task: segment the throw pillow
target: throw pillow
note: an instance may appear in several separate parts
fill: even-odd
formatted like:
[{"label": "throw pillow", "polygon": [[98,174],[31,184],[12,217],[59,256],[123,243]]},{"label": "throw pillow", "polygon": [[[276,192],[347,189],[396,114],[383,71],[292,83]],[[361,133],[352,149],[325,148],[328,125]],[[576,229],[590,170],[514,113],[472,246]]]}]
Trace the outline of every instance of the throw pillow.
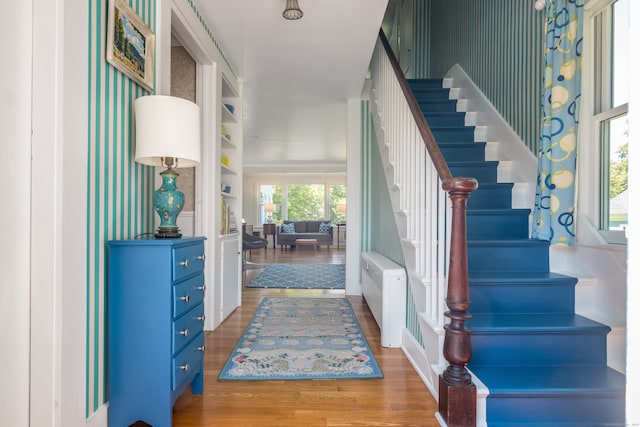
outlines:
[{"label": "throw pillow", "polygon": [[321,223],[319,227],[319,233],[329,234],[331,225],[330,223]]},{"label": "throw pillow", "polygon": [[294,223],[290,223],[288,224],[282,224],[281,229],[281,233],[284,234],[290,234],[295,232],[295,225]]}]

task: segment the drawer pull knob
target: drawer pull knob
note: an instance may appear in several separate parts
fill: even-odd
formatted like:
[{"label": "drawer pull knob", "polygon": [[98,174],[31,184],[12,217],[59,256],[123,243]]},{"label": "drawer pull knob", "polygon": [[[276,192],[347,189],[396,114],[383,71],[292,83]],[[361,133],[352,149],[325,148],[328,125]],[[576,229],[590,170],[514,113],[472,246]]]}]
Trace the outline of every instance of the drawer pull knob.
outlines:
[{"label": "drawer pull knob", "polygon": [[189,335],[189,330],[187,329],[180,331],[180,335],[182,335],[186,337],[190,336]]},{"label": "drawer pull knob", "polygon": [[187,293],[187,295],[180,297],[180,301],[181,300],[187,303],[190,301],[190,297]]},{"label": "drawer pull knob", "polygon": [[202,286],[198,286],[197,289],[198,290],[200,290],[204,292],[206,289],[206,285],[200,285]]},{"label": "drawer pull knob", "polygon": [[205,317],[207,316],[203,315],[202,316],[198,316],[197,319],[198,320],[203,322],[205,321]]},{"label": "drawer pull knob", "polygon": [[180,262],[180,265],[184,267],[184,268],[188,268],[189,266],[189,260],[187,259],[183,260],[185,261]]},{"label": "drawer pull knob", "polygon": [[206,255],[204,254],[197,256],[197,259],[200,260],[205,261],[206,259]]},{"label": "drawer pull knob", "polygon": [[205,346],[204,344],[203,346],[199,347],[197,347],[197,350],[203,352],[204,352],[206,347]]},{"label": "drawer pull knob", "polygon": [[184,371],[187,372],[189,371],[189,367],[190,368],[188,363],[184,365],[181,365],[179,368]]}]

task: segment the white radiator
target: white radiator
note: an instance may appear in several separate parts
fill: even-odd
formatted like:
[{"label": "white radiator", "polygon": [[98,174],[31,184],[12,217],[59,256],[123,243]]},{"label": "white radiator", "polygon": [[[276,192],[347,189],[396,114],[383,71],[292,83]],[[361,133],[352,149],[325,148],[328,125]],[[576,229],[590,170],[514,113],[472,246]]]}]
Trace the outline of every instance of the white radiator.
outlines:
[{"label": "white radiator", "polygon": [[363,295],[381,331],[381,345],[385,347],[400,347],[402,342],[402,332],[405,327],[406,319],[406,274],[405,269],[377,252],[363,252],[361,260],[362,274],[362,285]]}]

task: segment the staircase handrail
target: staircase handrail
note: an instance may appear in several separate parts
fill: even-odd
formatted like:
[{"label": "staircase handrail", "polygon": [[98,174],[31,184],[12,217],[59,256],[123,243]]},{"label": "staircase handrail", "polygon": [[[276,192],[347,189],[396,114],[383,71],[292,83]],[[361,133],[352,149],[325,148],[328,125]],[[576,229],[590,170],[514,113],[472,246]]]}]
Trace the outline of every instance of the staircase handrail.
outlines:
[{"label": "staircase handrail", "polygon": [[444,315],[451,321],[444,326],[445,334],[443,349],[444,357],[449,364],[440,376],[439,385],[439,412],[448,425],[463,426],[476,426],[476,391],[466,366],[471,361],[471,333],[465,322],[472,316],[467,312],[470,305],[468,279],[468,267],[466,229],[466,203],[471,193],[477,189],[478,183],[476,179],[467,177],[453,177],[449,168],[436,142],[432,132],[403,73],[384,32],[380,28],[379,37],[411,112],[433,164],[442,183],[442,189],[447,192],[452,203],[451,210],[451,235],[446,303],[448,310]]},{"label": "staircase handrail", "polygon": [[430,128],[421,110],[397,59],[382,29],[380,29],[379,34],[380,40],[388,57],[395,75],[401,88],[420,133],[421,134],[427,150],[435,166],[439,176],[442,181],[452,178],[450,170],[437,144]]}]

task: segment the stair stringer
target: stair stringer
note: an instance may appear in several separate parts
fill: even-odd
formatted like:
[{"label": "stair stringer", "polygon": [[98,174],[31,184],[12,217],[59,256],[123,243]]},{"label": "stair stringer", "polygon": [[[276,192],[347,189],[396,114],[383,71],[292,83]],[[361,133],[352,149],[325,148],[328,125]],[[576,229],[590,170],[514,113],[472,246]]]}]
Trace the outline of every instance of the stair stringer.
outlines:
[{"label": "stair stringer", "polygon": [[[396,227],[401,244],[410,291],[415,302],[419,321],[422,345],[405,329],[402,349],[434,397],[438,400],[438,378],[447,365],[443,355],[444,333],[444,298],[433,297],[442,293],[442,289],[446,289],[446,266],[435,280],[428,276],[424,265],[419,260],[421,255],[420,246],[426,246],[426,242],[408,225],[411,216],[417,213],[408,206],[403,206],[402,201],[408,199],[403,192],[407,190],[401,181],[396,162],[400,160],[393,158],[394,149],[394,141],[389,137],[380,106],[376,96],[376,89],[372,86],[370,93],[371,115],[392,206],[395,216]],[[486,389],[478,382],[480,391],[477,395],[486,397]],[[413,176],[413,180],[426,180],[426,176]],[[450,205],[448,198],[444,201],[442,195],[439,203]],[[421,206],[418,215],[427,211],[426,206]],[[431,307],[429,302],[437,301],[438,307]],[[431,258],[435,259],[438,255],[434,254]],[[444,246],[448,247],[447,241]],[[444,247],[440,250],[445,251]]]},{"label": "stair stringer", "polygon": [[[512,182],[516,184],[513,202],[513,208],[532,208],[532,202],[535,198],[535,185],[537,177],[537,160],[535,154],[531,152],[517,134],[482,91],[475,84],[462,68],[457,63],[450,68],[445,77],[443,86],[459,88],[457,95],[458,103],[458,111],[473,112],[473,125],[482,128],[484,140],[496,146],[494,150],[487,150],[487,160],[500,160],[499,181],[504,182]],[[496,154],[497,158],[492,154]]]}]

